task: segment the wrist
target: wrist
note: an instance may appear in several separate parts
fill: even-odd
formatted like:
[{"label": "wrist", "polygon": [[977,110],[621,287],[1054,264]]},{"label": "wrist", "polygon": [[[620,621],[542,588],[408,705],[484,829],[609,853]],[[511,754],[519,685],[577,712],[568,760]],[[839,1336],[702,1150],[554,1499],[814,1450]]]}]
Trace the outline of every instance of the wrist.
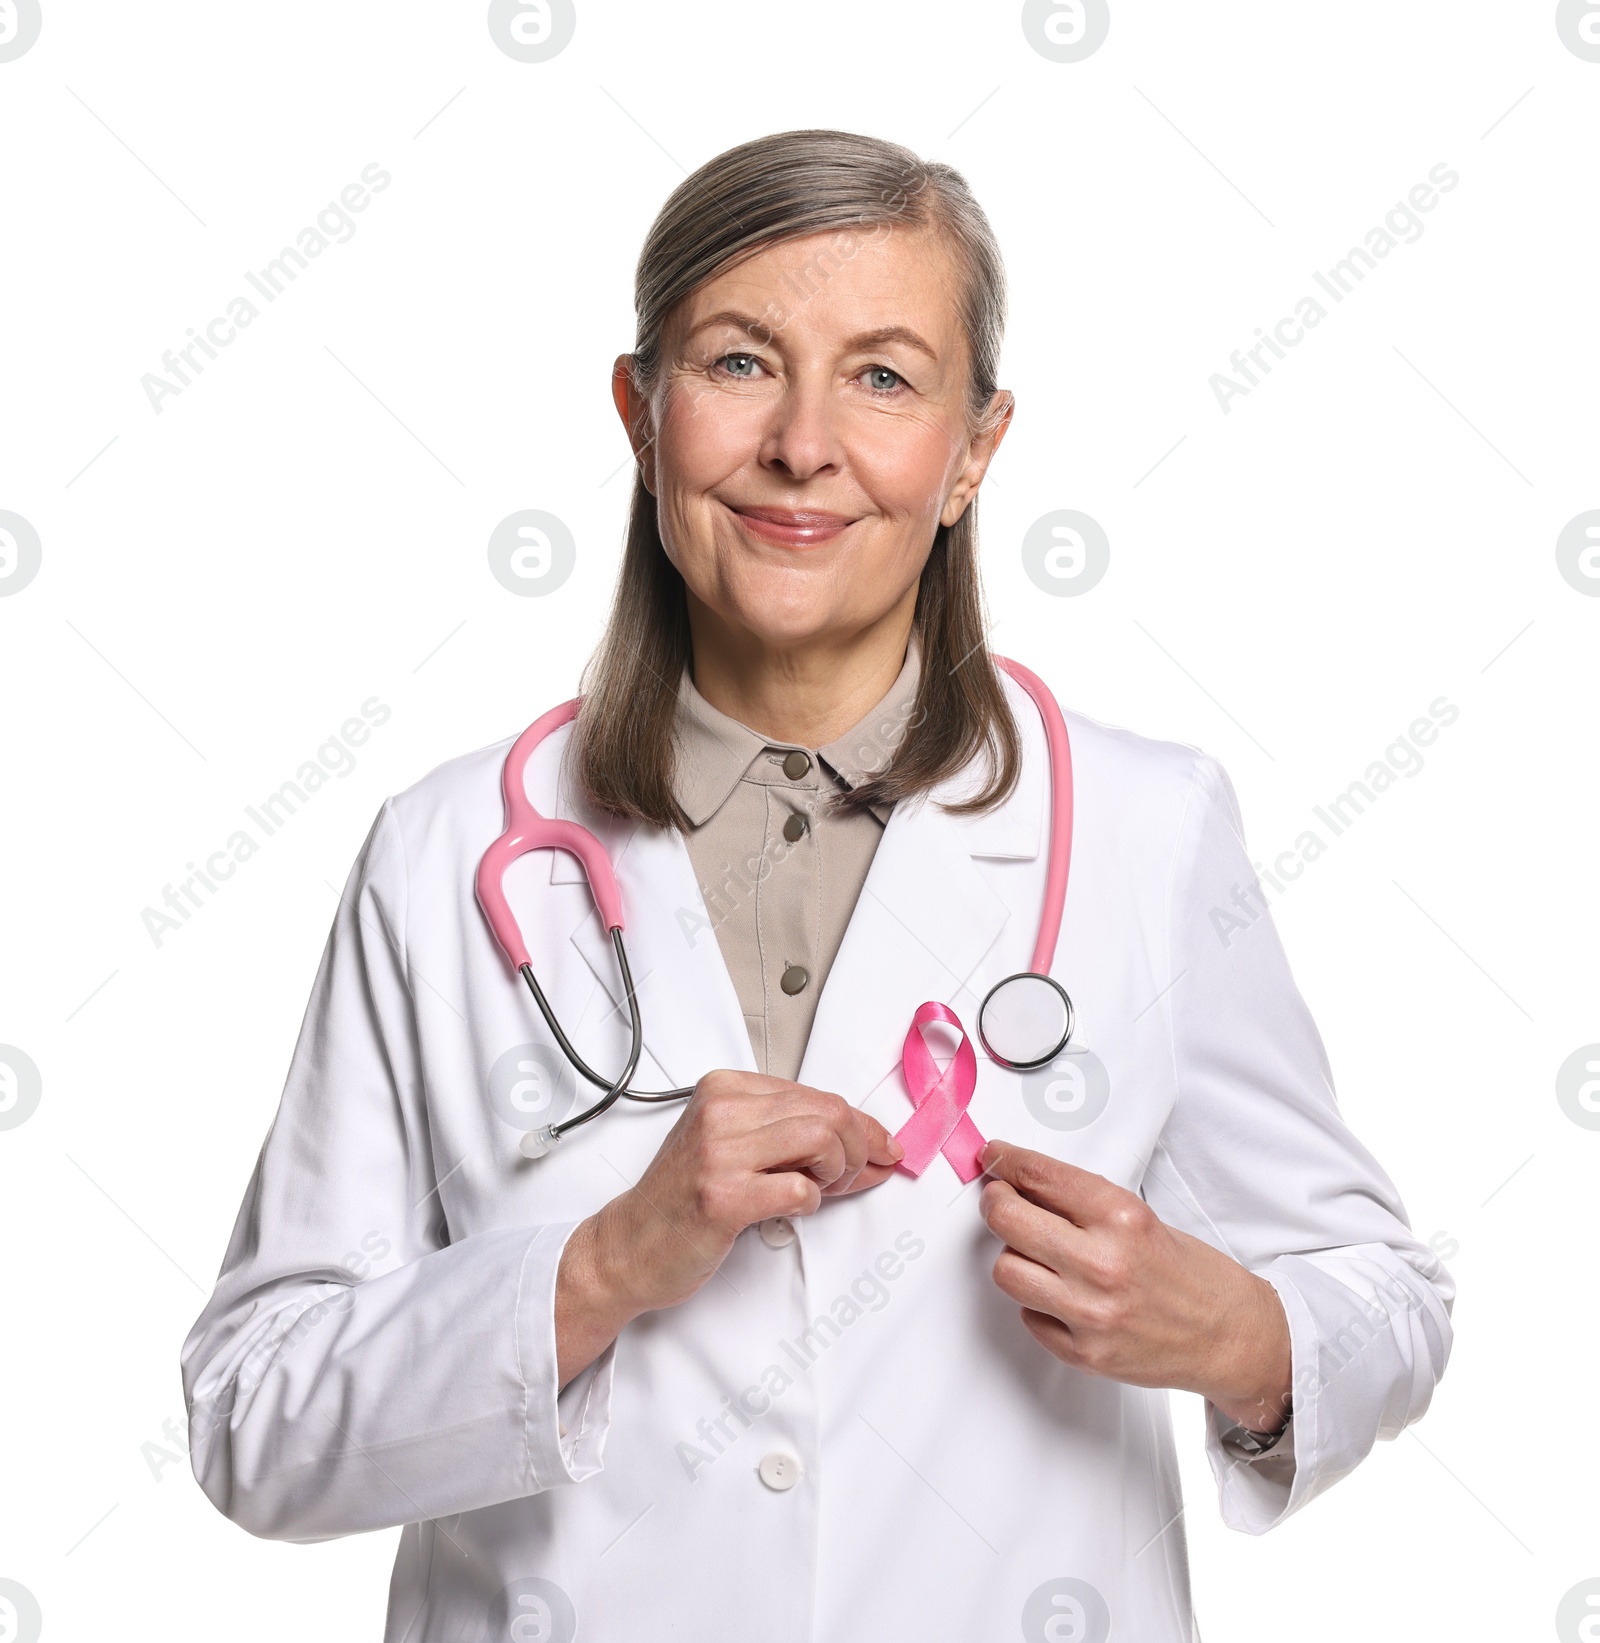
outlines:
[{"label": "wrist", "polygon": [[588,1218],[574,1234],[574,1239],[583,1234],[582,1254],[586,1267],[587,1286],[596,1312],[611,1321],[618,1332],[628,1322],[651,1308],[650,1300],[635,1293],[633,1287],[637,1274],[637,1264],[627,1253],[631,1243],[627,1237],[626,1214],[627,1206],[620,1197],[608,1203]]},{"label": "wrist", "polygon": [[1267,1400],[1247,1405],[1239,1404],[1223,1405],[1212,1400],[1225,1424],[1235,1425],[1262,1436],[1270,1436],[1281,1432],[1290,1418],[1289,1400],[1286,1396],[1281,1403]]},{"label": "wrist", "polygon": [[642,1308],[629,1306],[617,1291],[597,1215],[577,1224],[566,1240],[557,1272],[554,1311],[557,1356],[558,1388],[562,1388],[603,1353],[624,1327]]},{"label": "wrist", "polygon": [[1249,1273],[1253,1294],[1246,1325],[1237,1338],[1228,1375],[1203,1393],[1225,1419],[1256,1433],[1269,1434],[1282,1430],[1291,1414],[1292,1350],[1287,1317],[1276,1291],[1266,1280]]}]

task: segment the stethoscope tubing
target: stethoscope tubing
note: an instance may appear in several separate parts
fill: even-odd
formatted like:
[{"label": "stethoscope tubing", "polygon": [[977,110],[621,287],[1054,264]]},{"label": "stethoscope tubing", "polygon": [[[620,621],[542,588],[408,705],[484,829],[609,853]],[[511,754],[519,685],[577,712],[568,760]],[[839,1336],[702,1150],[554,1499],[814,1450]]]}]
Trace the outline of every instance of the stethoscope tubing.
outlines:
[{"label": "stethoscope tubing", "polygon": [[[550,1145],[567,1132],[599,1116],[621,1098],[652,1104],[683,1100],[694,1094],[694,1086],[646,1093],[627,1088],[642,1054],[642,1019],[622,936],[621,898],[609,858],[595,837],[576,823],[543,818],[527,799],[525,772],[529,756],[544,738],[575,717],[581,703],[575,698],[549,711],[524,731],[507,757],[501,776],[507,816],[506,830],[486,850],[476,877],[478,899],[503,950],[525,980],[553,1037],[575,1071],[605,1094],[588,1109],[525,1137],[543,1136]],[[579,859],[602,918],[611,934],[629,1014],[631,1046],[627,1062],[616,1079],[607,1078],[588,1065],[562,1028],[540,986],[501,882],[507,865],[526,850],[544,847],[563,848]],[[1063,914],[1073,835],[1073,785],[1070,743],[1063,715],[1046,685],[1028,669],[1007,658],[994,657],[995,665],[1010,675],[1034,701],[1043,718],[1049,755],[1051,792],[1050,848],[1041,922],[1030,972],[1049,982],[1066,1002],[1067,1036],[1071,1034],[1072,1005],[1063,988],[1049,974]],[[1045,1062],[1009,1062],[995,1053],[982,1029],[987,997],[979,1015],[979,1036],[992,1059],[1015,1070],[1028,1070]]]},{"label": "stethoscope tubing", "polygon": [[565,1033],[538,982],[530,962],[519,967],[545,1021],[570,1065],[588,1081],[606,1092],[602,1099],[584,1112],[548,1126],[552,1140],[600,1115],[620,1097],[642,1102],[663,1102],[686,1099],[694,1093],[694,1086],[658,1092],[637,1092],[625,1087],[637,1068],[642,1051],[642,1020],[621,929],[612,929],[611,935],[623,984],[630,1020],[631,1043],[629,1057],[620,1075],[614,1081],[602,1075],[589,1066]]}]

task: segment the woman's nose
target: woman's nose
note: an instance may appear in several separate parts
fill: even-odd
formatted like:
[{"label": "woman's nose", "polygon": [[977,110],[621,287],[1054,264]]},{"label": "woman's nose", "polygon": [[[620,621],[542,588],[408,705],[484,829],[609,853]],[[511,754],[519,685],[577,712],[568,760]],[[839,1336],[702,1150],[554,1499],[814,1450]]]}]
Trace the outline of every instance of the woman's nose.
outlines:
[{"label": "woman's nose", "polygon": [[843,466],[842,447],[827,389],[813,384],[791,384],[774,404],[771,418],[763,432],[760,458],[761,464],[799,482]]}]

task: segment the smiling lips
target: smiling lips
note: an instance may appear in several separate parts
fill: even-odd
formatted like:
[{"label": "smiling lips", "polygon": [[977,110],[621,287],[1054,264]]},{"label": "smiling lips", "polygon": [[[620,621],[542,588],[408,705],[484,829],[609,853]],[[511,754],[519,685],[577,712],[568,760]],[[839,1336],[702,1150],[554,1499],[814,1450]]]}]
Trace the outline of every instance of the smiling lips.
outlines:
[{"label": "smiling lips", "polygon": [[761,540],[775,545],[792,548],[819,546],[833,539],[855,521],[855,517],[818,510],[797,510],[752,506],[730,508],[749,532]]}]

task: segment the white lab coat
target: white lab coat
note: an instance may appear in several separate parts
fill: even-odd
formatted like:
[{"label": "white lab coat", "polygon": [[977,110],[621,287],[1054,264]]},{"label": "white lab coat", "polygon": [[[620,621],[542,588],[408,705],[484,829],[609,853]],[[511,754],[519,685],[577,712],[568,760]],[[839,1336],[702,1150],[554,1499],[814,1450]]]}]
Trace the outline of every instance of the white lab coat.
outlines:
[{"label": "white lab coat", "polygon": [[[562,1244],[576,1224],[640,1177],[683,1108],[622,1102],[538,1162],[519,1155],[521,1131],[594,1095],[557,1076],[548,1032],[493,940],[473,894],[476,862],[503,825],[499,779],[509,740],[447,763],[382,806],[337,910],[277,1116],[250,1184],[217,1287],[182,1352],[195,1474],[217,1507],[256,1535],[305,1541],[404,1524],[390,1595],[388,1642],[625,1643],[665,1636],[715,1643],[849,1643],[916,1637],[1180,1641],[1194,1636],[1168,1395],[1082,1374],[1044,1351],[990,1276],[1000,1246],[947,1162],[823,1204],[812,1217],[746,1229],[717,1273],[686,1304],[641,1316],[557,1397],[552,1298]],[[1044,1074],[1014,1075],[982,1056],[970,1112],[979,1129],[1098,1171],[1272,1282],[1288,1310],[1296,1414],[1279,1451],[1246,1463],[1224,1449],[1209,1405],[1207,1446],[1228,1525],[1263,1533],[1424,1412],[1450,1351],[1453,1282],[1408,1226],[1396,1188],[1339,1117],[1324,1049],[1270,921],[1233,901],[1254,879],[1229,778],[1213,757],[1068,713],[1077,791],[1071,879],[1054,971],[1078,1005],[1077,1055]],[[845,1095],[895,1131],[911,1113],[898,1062],[911,1013],[926,999],[947,1002],[975,1034],[977,1001],[998,978],[1029,966],[1046,868],[1047,762],[1037,711],[1008,679],[1026,755],[1021,786],[998,811],[959,819],[929,801],[895,808],[820,1001],[800,1081]],[[596,819],[557,782],[562,730],[532,760],[528,785],[538,807],[594,826],[616,861],[645,1030],[638,1087],[689,1084],[709,1068],[754,1068],[747,1031],[683,843],[675,833]],[[610,948],[572,859],[538,852],[510,869],[507,890],[558,1018],[599,1068],[620,1064],[627,1039]],[[769,1487],[774,1457],[788,1457],[788,1487]]]}]

